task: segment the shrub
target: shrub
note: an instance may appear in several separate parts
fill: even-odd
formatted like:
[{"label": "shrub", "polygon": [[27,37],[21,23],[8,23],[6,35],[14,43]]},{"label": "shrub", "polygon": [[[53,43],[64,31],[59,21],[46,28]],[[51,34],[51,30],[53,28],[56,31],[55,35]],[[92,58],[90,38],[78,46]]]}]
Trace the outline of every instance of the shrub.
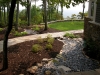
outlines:
[{"label": "shrub", "polygon": [[41,50],[42,48],[43,47],[38,44],[36,44],[32,46],[32,52],[36,52],[35,53]]},{"label": "shrub", "polygon": [[43,40],[50,44],[53,44],[54,40],[54,37],[53,39],[52,35],[48,34],[50,35],[46,35],[48,36]]},{"label": "shrub", "polygon": [[27,21],[23,20],[22,19],[19,23],[20,27],[21,25],[22,27],[27,25]]},{"label": "shrub", "polygon": [[32,30],[39,31],[41,29],[37,26],[33,28],[32,29]]},{"label": "shrub", "polygon": [[63,36],[65,37],[72,38],[76,38],[79,37],[74,35],[74,34],[67,33]]},{"label": "shrub", "polygon": [[54,38],[49,38],[48,40],[47,38],[47,43],[53,44],[54,40]]},{"label": "shrub", "polygon": [[26,32],[21,32],[15,31],[15,34],[13,35],[18,36],[23,36],[27,34]]},{"label": "shrub", "polygon": [[0,28],[0,31],[4,30],[2,29],[4,28]]},{"label": "shrub", "polygon": [[15,28],[12,28],[11,33],[15,34],[16,30],[15,32]]},{"label": "shrub", "polygon": [[40,37],[37,38],[37,39],[39,43],[43,43],[43,39]]},{"label": "shrub", "polygon": [[51,50],[53,48],[51,44],[46,44],[46,50]]}]

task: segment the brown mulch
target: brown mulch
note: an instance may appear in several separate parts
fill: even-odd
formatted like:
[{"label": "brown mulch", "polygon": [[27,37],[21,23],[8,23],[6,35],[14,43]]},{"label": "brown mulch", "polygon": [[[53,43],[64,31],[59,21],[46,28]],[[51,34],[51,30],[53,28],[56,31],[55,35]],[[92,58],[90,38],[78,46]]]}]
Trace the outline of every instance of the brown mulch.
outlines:
[{"label": "brown mulch", "polygon": [[[4,71],[1,72],[0,75],[19,75],[21,73],[26,75],[30,75],[26,72],[27,68],[28,68],[32,66],[36,65],[36,63],[40,63],[43,58],[54,58],[60,51],[62,49],[63,43],[57,40],[54,41],[53,45],[53,49],[51,50],[46,50],[45,47],[45,43],[43,43],[41,44],[43,48],[43,50],[42,50],[37,53],[32,52],[32,44],[33,46],[36,42],[37,43],[36,39],[35,41],[29,41],[17,44],[9,47],[8,50],[8,69]],[[2,53],[0,53],[0,69],[2,66]]]},{"label": "brown mulch", "polygon": [[[53,49],[49,51],[45,50],[45,48],[43,48],[43,50],[37,53],[33,53],[32,50],[32,45],[36,43],[37,43],[36,39],[35,41],[28,41],[14,45],[9,47],[8,50],[8,69],[4,71],[0,72],[0,75],[19,75],[21,73],[26,75],[30,75],[26,72],[27,68],[28,68],[34,65],[36,65],[36,63],[42,62],[40,61],[44,58],[54,58],[60,51],[62,49],[63,43],[57,40],[54,41],[53,45]],[[44,32],[43,30],[42,33],[47,33],[48,31],[51,32],[59,32],[59,30],[52,29],[48,29],[48,30]],[[4,29],[1,33],[0,31],[0,40],[3,40],[5,31]],[[0,53],[0,68],[2,68],[2,53]],[[9,38],[12,38],[17,37],[15,36],[11,34],[10,33]],[[45,43],[42,43],[42,46],[45,47]],[[23,31],[22,29],[18,31]]]}]

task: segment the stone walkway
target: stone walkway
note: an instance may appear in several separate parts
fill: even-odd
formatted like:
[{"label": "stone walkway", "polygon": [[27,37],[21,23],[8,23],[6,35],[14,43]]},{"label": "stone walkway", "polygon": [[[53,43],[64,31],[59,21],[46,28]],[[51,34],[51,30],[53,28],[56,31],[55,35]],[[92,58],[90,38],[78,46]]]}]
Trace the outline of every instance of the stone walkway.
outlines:
[{"label": "stone walkway", "polygon": [[[39,34],[27,36],[20,37],[14,38],[8,40],[8,46],[14,45],[18,43],[24,42],[25,41],[34,40],[38,38],[38,37],[45,38],[48,34],[49,36],[49,34],[53,36],[51,37],[61,37],[66,33],[83,33],[83,30],[73,30],[71,31],[67,31],[61,32],[51,33]],[[3,49],[3,41],[0,41],[0,53]]]}]

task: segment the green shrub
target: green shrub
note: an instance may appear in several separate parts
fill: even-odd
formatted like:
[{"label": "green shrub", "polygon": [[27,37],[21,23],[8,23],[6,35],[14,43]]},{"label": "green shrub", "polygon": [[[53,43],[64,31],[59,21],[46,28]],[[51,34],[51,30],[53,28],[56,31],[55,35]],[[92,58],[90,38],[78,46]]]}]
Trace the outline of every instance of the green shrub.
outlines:
[{"label": "green shrub", "polygon": [[54,38],[49,38],[48,40],[47,38],[47,43],[53,44],[54,40]]},{"label": "green shrub", "polygon": [[48,34],[50,35],[46,35],[48,36],[43,40],[50,44],[53,44],[54,40],[54,37],[53,39],[52,35]]},{"label": "green shrub", "polygon": [[63,36],[65,37],[72,38],[77,38],[79,37],[74,35],[74,34],[67,33]]},{"label": "green shrub", "polygon": [[38,44],[36,44],[32,46],[32,52],[36,52],[35,53],[41,50],[42,48],[43,47]]},{"label": "green shrub", "polygon": [[51,44],[46,44],[46,50],[51,50],[53,48]]},{"label": "green shrub", "polygon": [[20,27],[21,25],[22,27],[27,25],[27,21],[23,20],[22,19],[19,23]]},{"label": "green shrub", "polygon": [[39,31],[41,29],[37,26],[33,28],[32,29],[32,30]]},{"label": "green shrub", "polygon": [[3,31],[3,28],[0,28],[0,31]]},{"label": "green shrub", "polygon": [[52,38],[52,35],[48,34],[47,37],[47,39]]},{"label": "green shrub", "polygon": [[15,28],[12,28],[11,33],[15,34],[16,30],[15,32]]},{"label": "green shrub", "polygon": [[15,34],[13,35],[18,36],[23,36],[27,34],[26,32],[21,32],[15,31]]},{"label": "green shrub", "polygon": [[6,26],[5,22],[1,21],[0,23],[0,27],[6,27],[7,25]]},{"label": "green shrub", "polygon": [[43,43],[43,39],[40,37],[37,38],[37,39],[39,43]]}]

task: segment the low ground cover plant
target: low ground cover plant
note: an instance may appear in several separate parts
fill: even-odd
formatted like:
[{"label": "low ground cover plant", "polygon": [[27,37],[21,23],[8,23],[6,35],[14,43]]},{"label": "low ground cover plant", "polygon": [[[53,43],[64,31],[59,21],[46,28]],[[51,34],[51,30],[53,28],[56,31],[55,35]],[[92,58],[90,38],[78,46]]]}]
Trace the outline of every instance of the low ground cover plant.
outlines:
[{"label": "low ground cover plant", "polygon": [[27,32],[21,32],[15,31],[14,35],[17,36],[23,36],[27,34]]},{"label": "low ground cover plant", "polygon": [[37,40],[39,43],[43,43],[45,41],[40,37],[38,37]]},{"label": "low ground cover plant", "polygon": [[38,45],[40,44],[36,44],[32,46],[32,52],[36,52],[35,53],[41,50],[42,50],[42,46]]},{"label": "low ground cover plant", "polygon": [[2,29],[4,28],[0,28],[0,31],[4,30]]},{"label": "low ground cover plant", "polygon": [[[41,50],[41,49],[48,50],[46,51],[52,50],[54,41],[54,39],[51,35],[47,35],[47,37],[43,39],[44,38],[38,37],[37,40],[37,44],[33,45],[32,48],[32,52],[37,52]],[[42,44],[45,44],[44,48],[43,46],[42,48]]]},{"label": "low ground cover plant", "polygon": [[69,33],[66,33],[64,36],[64,37],[73,38],[78,38],[80,36]]},{"label": "low ground cover plant", "polygon": [[46,45],[46,50],[52,50],[53,46],[49,43],[47,44]]}]

